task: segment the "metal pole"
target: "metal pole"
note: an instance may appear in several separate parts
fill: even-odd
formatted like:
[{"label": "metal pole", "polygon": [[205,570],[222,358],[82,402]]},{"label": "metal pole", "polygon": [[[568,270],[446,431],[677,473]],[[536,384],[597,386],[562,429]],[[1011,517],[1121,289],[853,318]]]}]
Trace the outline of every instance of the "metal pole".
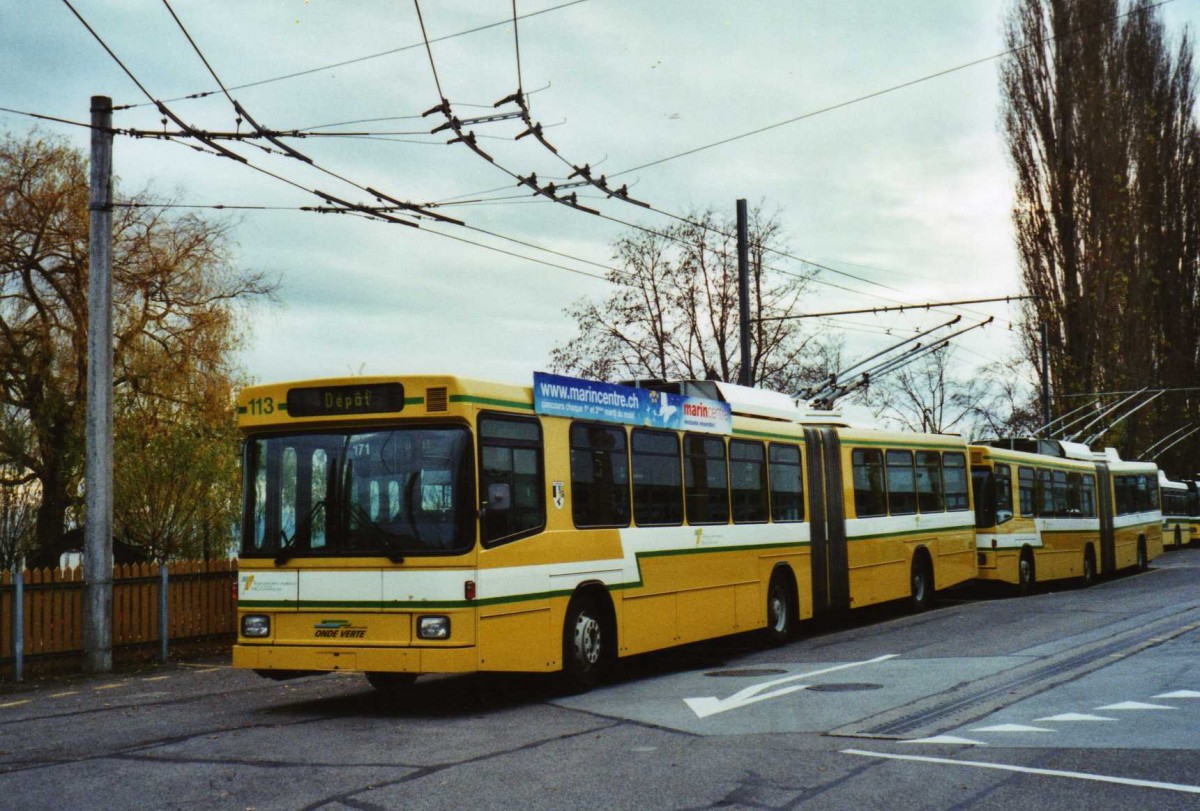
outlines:
[{"label": "metal pole", "polygon": [[168,663],[169,631],[168,600],[169,590],[167,565],[164,560],[160,565],[159,621],[160,631],[160,659],[163,664]]},{"label": "metal pole", "polygon": [[83,619],[83,664],[86,672],[107,672],[112,670],[112,597],[113,575],[112,532],[112,479],[113,425],[112,411],[113,349],[111,247],[112,229],[112,100],[105,96],[93,96],[91,100],[91,132],[88,334],[85,488],[86,512],[85,525]]},{"label": "metal pole", "polygon": [[751,350],[751,337],[748,242],[747,203],[745,199],[738,199],[736,203],[737,219],[737,253],[739,282],[738,286],[739,296],[740,341],[741,361],[739,383],[745,386],[753,386],[753,376]]},{"label": "metal pole", "polygon": [[14,677],[16,682],[21,682],[23,678],[24,654],[24,604],[23,597],[24,563],[23,559],[19,558],[13,564],[14,591],[13,598],[13,638],[14,660]]},{"label": "metal pole", "polygon": [[1050,385],[1049,353],[1048,342],[1049,331],[1047,322],[1043,321],[1040,325],[1040,333],[1042,376],[1042,389],[1041,393],[1042,407],[1042,420],[1043,426],[1048,426],[1051,422]]}]

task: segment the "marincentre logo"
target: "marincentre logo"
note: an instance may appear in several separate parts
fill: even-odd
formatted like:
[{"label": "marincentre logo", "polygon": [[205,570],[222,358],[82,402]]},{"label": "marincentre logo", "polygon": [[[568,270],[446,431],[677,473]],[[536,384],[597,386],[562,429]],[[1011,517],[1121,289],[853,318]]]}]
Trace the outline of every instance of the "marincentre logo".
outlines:
[{"label": "marincentre logo", "polygon": [[314,638],[363,639],[366,634],[366,628],[362,626],[353,626],[349,620],[335,619],[326,619],[314,624]]}]

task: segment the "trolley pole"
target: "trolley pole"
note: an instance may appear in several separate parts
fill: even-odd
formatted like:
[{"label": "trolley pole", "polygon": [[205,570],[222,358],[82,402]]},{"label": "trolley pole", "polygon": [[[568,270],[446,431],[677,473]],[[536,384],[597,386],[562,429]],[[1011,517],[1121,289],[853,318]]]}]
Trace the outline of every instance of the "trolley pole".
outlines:
[{"label": "trolley pole", "polygon": [[740,346],[741,358],[739,383],[744,386],[752,386],[754,382],[752,374],[749,274],[748,245],[747,204],[746,199],[738,199],[736,203],[737,219],[737,254],[739,281],[738,286],[739,300]]},{"label": "trolley pole", "polygon": [[1042,375],[1042,389],[1041,393],[1042,415],[1042,426],[1048,426],[1051,422],[1050,385],[1049,352],[1048,343],[1049,333],[1047,322],[1042,321],[1040,325],[1040,340]]},{"label": "trolley pole", "polygon": [[84,585],[83,606],[83,663],[85,671],[95,673],[112,671],[112,608],[113,566],[112,537],[113,424],[112,407],[113,349],[111,246],[112,232],[112,100],[105,96],[92,96],[91,104],[90,224],[89,244],[88,349],[86,421]]}]

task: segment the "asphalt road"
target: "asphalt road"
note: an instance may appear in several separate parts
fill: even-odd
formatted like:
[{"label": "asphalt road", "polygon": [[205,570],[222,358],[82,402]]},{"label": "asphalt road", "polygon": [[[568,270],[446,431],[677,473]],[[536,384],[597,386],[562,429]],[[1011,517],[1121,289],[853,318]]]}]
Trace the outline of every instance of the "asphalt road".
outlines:
[{"label": "asphalt road", "polygon": [[867,610],[834,627],[814,628],[788,646],[767,649],[745,636],[622,662],[613,682],[584,696],[558,697],[544,677],[427,677],[398,699],[379,696],[359,676],[333,675],[276,683],[227,667],[227,659],[99,678],[83,677],[6,688],[0,695],[0,809],[187,808],[247,809],[884,808],[1002,809],[1073,808],[1200,809],[1200,548],[1160,557],[1150,572],[1109,581],[1087,590],[1067,588],[1023,598],[996,597],[971,589],[944,596],[937,611],[909,617],[889,608]]}]

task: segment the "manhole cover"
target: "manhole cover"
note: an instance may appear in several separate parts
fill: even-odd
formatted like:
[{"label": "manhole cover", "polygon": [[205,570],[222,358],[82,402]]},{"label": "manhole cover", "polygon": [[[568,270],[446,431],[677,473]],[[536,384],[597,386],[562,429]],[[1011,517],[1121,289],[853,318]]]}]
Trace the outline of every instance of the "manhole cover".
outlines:
[{"label": "manhole cover", "polygon": [[708,672],[704,675],[711,677],[751,677],[781,675],[788,672],[782,669],[776,669],[762,668],[760,669],[741,669],[717,671]]},{"label": "manhole cover", "polygon": [[882,689],[883,685],[870,683],[830,683],[826,684],[819,684],[807,686],[809,691],[832,692],[839,692],[862,691]]}]

